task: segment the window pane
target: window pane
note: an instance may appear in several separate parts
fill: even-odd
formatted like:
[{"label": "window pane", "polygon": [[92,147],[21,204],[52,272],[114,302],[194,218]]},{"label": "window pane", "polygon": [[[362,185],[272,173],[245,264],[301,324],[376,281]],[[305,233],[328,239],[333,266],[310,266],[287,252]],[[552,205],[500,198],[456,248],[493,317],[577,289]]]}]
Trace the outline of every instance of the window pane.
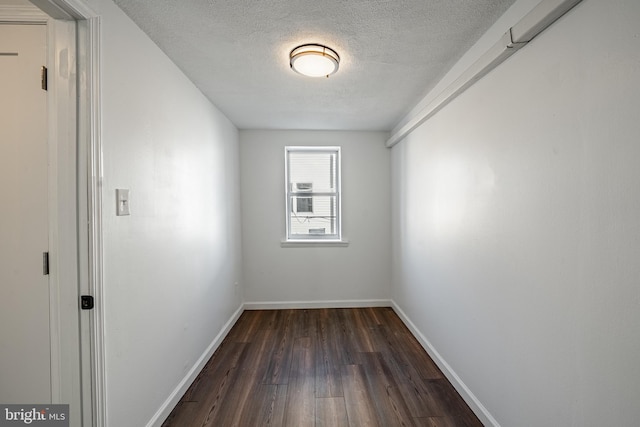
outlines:
[{"label": "window pane", "polygon": [[[315,236],[336,235],[336,217],[337,205],[335,196],[315,196],[313,197],[291,197],[292,212],[290,212],[291,218],[291,234],[299,236],[311,237]],[[311,212],[304,212],[299,210],[300,205],[298,204],[300,200],[306,200],[309,205],[313,208]]]},{"label": "window pane", "polygon": [[295,197],[293,198],[297,200],[296,201],[295,207],[296,206],[295,212],[300,213],[313,213],[313,198],[311,197]]},{"label": "window pane", "polygon": [[302,152],[289,152],[289,177],[290,191],[336,192],[337,173],[336,172],[337,162],[337,156],[335,152]]}]

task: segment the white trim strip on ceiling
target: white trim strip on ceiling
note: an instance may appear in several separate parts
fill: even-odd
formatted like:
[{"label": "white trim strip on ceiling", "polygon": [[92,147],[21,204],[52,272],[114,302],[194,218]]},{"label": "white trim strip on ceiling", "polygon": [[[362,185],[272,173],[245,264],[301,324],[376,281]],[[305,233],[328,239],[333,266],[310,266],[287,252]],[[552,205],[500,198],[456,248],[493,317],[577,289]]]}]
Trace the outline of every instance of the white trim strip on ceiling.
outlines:
[{"label": "white trim strip on ceiling", "polygon": [[517,23],[513,26],[488,50],[453,82],[449,85],[428,104],[406,122],[407,123],[391,134],[385,145],[390,148],[397,144],[411,132],[434,115],[445,106],[472,85],[528,43],[550,25],[578,4],[582,0],[543,0]]}]

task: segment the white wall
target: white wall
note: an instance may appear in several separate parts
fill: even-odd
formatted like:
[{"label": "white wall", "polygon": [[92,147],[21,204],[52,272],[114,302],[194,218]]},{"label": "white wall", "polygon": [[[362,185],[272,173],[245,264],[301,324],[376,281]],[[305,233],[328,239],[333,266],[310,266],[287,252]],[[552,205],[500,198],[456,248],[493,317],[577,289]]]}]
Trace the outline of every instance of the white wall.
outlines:
[{"label": "white wall", "polygon": [[492,416],[501,426],[637,426],[640,419],[640,291],[640,175],[637,162],[640,157],[640,68],[639,31],[640,3],[635,0],[585,1],[419,128],[392,149],[393,299],[487,411],[485,422]]},{"label": "white wall", "polygon": [[[233,284],[241,281],[240,258],[238,131],[199,91],[163,53],[109,0],[93,0],[89,3],[102,17],[102,79],[104,167],[104,263],[107,414],[109,426],[144,426],[149,422],[241,305],[241,293]],[[115,188],[128,188],[131,192],[131,216],[115,217]]]},{"label": "white wall", "polygon": [[[355,301],[388,300],[390,296],[390,185],[389,175],[390,153],[383,145],[388,134],[378,132],[306,131],[240,131],[243,256],[243,277],[245,285],[245,299],[248,303],[303,302],[323,306],[328,301]],[[342,193],[343,237],[350,242],[348,247],[281,247],[281,241],[285,238],[284,149],[286,145],[306,146],[326,145],[342,147]]]}]

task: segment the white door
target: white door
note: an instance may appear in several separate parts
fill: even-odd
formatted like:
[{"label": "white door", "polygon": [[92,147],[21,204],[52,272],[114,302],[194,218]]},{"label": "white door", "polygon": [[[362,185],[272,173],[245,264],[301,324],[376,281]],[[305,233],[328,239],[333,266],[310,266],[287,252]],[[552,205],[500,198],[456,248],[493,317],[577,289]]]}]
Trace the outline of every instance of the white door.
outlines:
[{"label": "white door", "polygon": [[43,270],[43,253],[48,251],[48,161],[46,92],[40,86],[41,67],[46,63],[46,25],[16,25],[0,24],[0,343],[0,403],[51,403],[51,375],[49,299],[49,281]]}]

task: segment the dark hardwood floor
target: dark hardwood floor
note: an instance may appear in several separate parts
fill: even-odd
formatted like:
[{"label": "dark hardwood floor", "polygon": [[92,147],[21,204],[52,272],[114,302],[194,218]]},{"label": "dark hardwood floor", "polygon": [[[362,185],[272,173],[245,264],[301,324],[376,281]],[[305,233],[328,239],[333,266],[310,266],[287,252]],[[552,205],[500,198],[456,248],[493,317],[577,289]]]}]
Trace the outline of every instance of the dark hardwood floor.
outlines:
[{"label": "dark hardwood floor", "polygon": [[162,427],[290,426],[294,427],[315,426],[339,427],[344,426],[382,427],[393,426],[483,426],[391,308],[362,308],[357,309],[277,310],[245,311],[223,342],[165,422]]}]

